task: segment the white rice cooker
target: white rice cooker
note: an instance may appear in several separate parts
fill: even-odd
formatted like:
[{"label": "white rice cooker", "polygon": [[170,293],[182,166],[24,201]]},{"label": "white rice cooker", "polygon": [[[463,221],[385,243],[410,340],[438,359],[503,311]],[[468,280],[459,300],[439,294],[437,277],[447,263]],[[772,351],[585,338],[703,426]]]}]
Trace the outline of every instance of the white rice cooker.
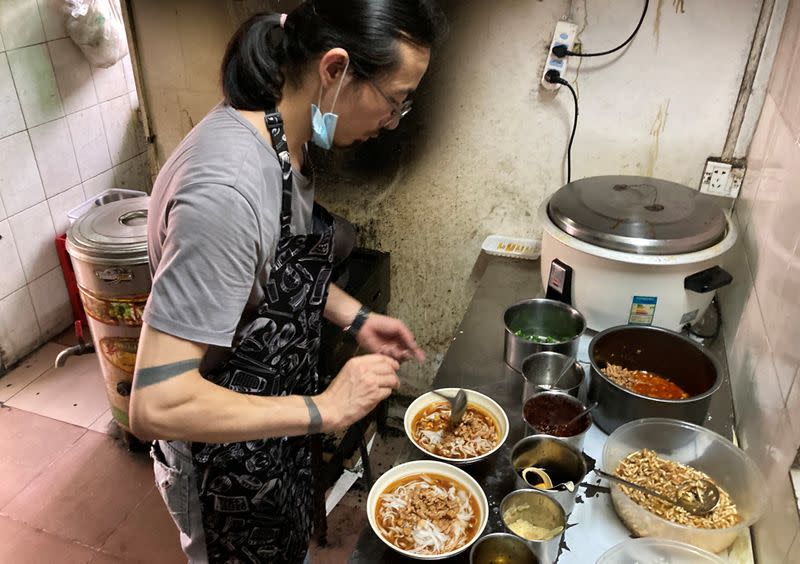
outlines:
[{"label": "white rice cooker", "polygon": [[713,198],[688,187],[668,181],[639,176],[601,176],[582,179],[565,185],[540,207],[539,216],[543,229],[541,260],[541,277],[549,297],[570,303],[584,315],[589,328],[598,331],[624,324],[653,325],[677,331],[699,319],[711,303],[717,289],[730,283],[733,278],[721,267],[724,256],[738,239],[735,225]]}]

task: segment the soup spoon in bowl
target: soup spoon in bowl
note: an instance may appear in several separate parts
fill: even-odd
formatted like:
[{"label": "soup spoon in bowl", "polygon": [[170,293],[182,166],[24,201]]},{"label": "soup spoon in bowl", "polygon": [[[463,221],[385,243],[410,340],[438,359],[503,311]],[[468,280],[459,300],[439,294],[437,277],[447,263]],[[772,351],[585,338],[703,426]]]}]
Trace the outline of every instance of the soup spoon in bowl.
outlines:
[{"label": "soup spoon in bowl", "polygon": [[467,404],[467,398],[466,393],[463,389],[459,389],[455,396],[451,397],[434,390],[433,393],[445,399],[450,403],[451,409],[451,413],[448,425],[450,429],[455,428],[460,422],[466,410]]}]

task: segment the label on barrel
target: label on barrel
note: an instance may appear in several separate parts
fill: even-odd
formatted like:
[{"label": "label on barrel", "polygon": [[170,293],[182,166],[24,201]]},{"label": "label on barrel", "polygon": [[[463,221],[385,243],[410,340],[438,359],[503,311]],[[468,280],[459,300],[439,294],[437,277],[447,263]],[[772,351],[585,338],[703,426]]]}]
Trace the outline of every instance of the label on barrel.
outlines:
[{"label": "label on barrel", "polygon": [[95,270],[95,276],[100,280],[109,284],[114,285],[124,282],[128,282],[134,280],[134,273],[128,269],[120,267],[111,267],[101,270]]},{"label": "label on barrel", "polygon": [[141,326],[143,322],[143,314],[148,295],[141,295],[109,298],[96,296],[81,287],[81,296],[87,315],[100,322],[109,325],[122,325],[134,327]]},{"label": "label on barrel", "polygon": [[118,337],[105,337],[100,340],[101,352],[106,360],[119,369],[129,374],[133,373],[135,366],[138,339],[134,338]]}]

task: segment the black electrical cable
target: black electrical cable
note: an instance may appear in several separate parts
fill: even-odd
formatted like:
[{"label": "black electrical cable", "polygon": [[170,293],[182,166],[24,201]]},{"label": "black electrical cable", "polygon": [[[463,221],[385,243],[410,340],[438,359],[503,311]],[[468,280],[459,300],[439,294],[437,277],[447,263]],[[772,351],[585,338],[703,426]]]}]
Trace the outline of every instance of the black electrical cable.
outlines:
[{"label": "black electrical cable", "polygon": [[566,81],[562,82],[570,91],[573,97],[574,103],[574,119],[572,131],[568,145],[567,156],[567,183],[571,183],[571,155],[572,147],[577,127],[578,117],[578,100],[576,92],[572,86]]},{"label": "black electrical cable", "polygon": [[562,58],[566,56],[589,57],[595,57],[608,55],[621,49],[631,42],[640,29],[647,13],[649,5],[649,0],[645,0],[642,14],[635,28],[631,34],[623,43],[612,49],[595,53],[588,53],[574,52],[569,50],[563,45],[558,45],[552,48],[552,53],[557,57]]},{"label": "black electrical cable", "polygon": [[566,86],[572,94],[574,102],[574,116],[573,125],[567,149],[567,183],[571,183],[571,155],[572,147],[577,128],[578,118],[578,100],[576,92],[570,83],[560,77],[560,73],[555,70],[550,70],[545,74],[545,78],[549,83],[560,84]]}]

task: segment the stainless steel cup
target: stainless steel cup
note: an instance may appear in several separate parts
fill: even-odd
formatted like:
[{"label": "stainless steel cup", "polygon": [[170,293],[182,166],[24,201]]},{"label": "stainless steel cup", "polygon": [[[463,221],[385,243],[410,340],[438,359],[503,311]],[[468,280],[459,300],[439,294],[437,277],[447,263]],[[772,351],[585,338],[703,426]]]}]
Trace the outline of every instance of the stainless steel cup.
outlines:
[{"label": "stainless steel cup", "polygon": [[[557,502],[540,491],[529,489],[522,489],[509,493],[502,501],[500,505],[501,518],[505,528],[520,538],[524,540],[536,557],[543,563],[552,564],[557,559],[560,542],[566,526],[566,515],[563,509]],[[547,529],[555,529],[560,527],[561,531],[549,539],[537,540],[527,539],[514,532],[509,526],[519,519],[526,521],[532,525]]]},{"label": "stainless steel cup", "polygon": [[[537,352],[550,351],[558,352],[574,358],[577,354],[580,337],[586,327],[585,319],[574,307],[558,301],[542,298],[523,300],[507,308],[504,314],[505,332],[505,361],[513,369],[520,373],[524,359]],[[518,330],[532,334],[557,338],[557,343],[537,343],[515,335]]]},{"label": "stainless steel cup", "polygon": [[[568,403],[576,408],[576,414],[578,413],[577,409],[582,410],[586,408],[585,404],[574,397],[562,391],[545,391],[534,395],[526,399],[523,405],[523,417],[526,427],[526,435],[539,434],[548,434],[542,429],[527,421],[524,412],[526,402],[535,397],[563,397]],[[586,436],[593,423],[592,413],[590,413],[578,421],[583,426],[582,431],[574,435],[556,437],[575,447],[578,451],[582,451]]]},{"label": "stainless steel cup", "polygon": [[[516,475],[515,482],[518,489],[535,489],[522,478],[522,469],[533,466],[545,469],[553,480],[556,487],[551,489],[536,489],[559,503],[566,514],[570,514],[574,507],[576,497],[578,493],[578,484],[582,482],[588,471],[586,460],[581,452],[571,445],[558,438],[546,435],[532,435],[522,439],[515,444],[511,452],[511,463]],[[563,484],[569,481],[573,482],[575,486],[574,491],[569,491]]]},{"label": "stainless steel cup", "polygon": [[536,393],[552,390],[565,392],[576,398],[585,378],[585,372],[581,364],[572,357],[553,351],[547,351],[532,354],[523,361],[521,370],[524,378],[523,402]]},{"label": "stainless steel cup", "polygon": [[534,554],[526,542],[516,535],[508,533],[491,533],[477,540],[470,552],[470,564],[495,564],[500,562],[518,564],[540,564],[541,562]]}]

